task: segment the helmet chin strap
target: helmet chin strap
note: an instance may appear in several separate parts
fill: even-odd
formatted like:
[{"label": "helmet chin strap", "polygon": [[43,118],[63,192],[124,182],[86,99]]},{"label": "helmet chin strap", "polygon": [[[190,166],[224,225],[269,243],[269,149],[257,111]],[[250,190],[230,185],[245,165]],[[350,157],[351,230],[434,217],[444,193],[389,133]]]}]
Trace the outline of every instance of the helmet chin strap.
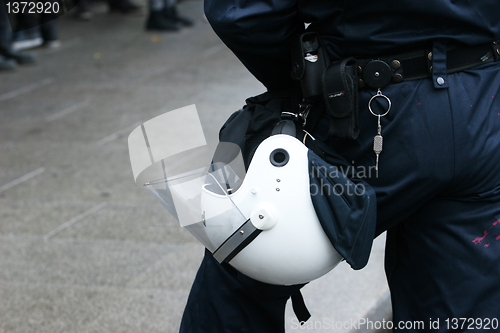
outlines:
[{"label": "helmet chin strap", "polygon": [[214,258],[220,263],[228,263],[232,259],[240,252],[258,236],[262,230],[258,229],[251,222],[249,218],[248,220],[220,245],[213,253]]},{"label": "helmet chin strap", "polygon": [[[312,136],[303,129],[303,125],[299,116],[296,114],[288,112],[282,112],[282,120],[277,123],[273,129],[271,135],[284,134],[292,136],[296,138],[314,152],[320,156],[323,156],[323,152],[317,147]],[[292,308],[301,325],[302,325],[312,316],[308,310],[300,290],[298,292],[291,296]]]},{"label": "helmet chin strap", "polygon": [[306,305],[302,294],[300,290],[300,288],[297,293],[291,296],[292,304],[292,308],[295,314],[301,325],[303,325],[311,316],[311,315]]}]

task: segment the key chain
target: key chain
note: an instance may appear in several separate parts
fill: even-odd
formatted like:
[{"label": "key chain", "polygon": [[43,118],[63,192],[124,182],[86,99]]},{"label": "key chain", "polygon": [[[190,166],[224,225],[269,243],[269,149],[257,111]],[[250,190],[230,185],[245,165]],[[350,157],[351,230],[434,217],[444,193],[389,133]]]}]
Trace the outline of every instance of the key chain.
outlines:
[{"label": "key chain", "polygon": [[[377,94],[371,97],[368,103],[368,107],[371,114],[378,118],[378,122],[377,133],[374,139],[373,145],[373,149],[376,155],[376,163],[375,170],[378,171],[379,157],[382,150],[383,144],[383,138],[381,134],[381,117],[386,116],[389,112],[391,108],[391,103],[390,99],[386,96],[382,94],[380,87],[377,91]],[[381,114],[376,114],[372,109],[371,104],[373,100],[380,97],[385,99],[388,103],[388,107],[385,113]]]}]

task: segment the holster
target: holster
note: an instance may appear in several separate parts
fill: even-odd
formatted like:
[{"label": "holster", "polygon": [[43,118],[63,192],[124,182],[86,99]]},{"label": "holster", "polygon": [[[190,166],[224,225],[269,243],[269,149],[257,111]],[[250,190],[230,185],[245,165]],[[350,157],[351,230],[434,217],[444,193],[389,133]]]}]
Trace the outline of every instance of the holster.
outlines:
[{"label": "holster", "polygon": [[[326,50],[321,42],[319,34],[315,32],[308,32],[299,36],[292,50],[292,78],[300,81],[303,98],[307,103],[316,103],[323,100],[330,120],[329,135],[336,138],[355,140],[359,134],[358,118],[359,114],[358,89],[357,64],[353,57],[330,63]],[[319,115],[315,115],[314,119],[319,119]]]},{"label": "holster", "polygon": [[321,42],[318,34],[314,32],[309,32],[299,36],[292,51],[292,78],[299,81],[301,85],[303,98],[310,103],[321,99],[322,93],[321,80],[317,80],[320,78],[330,62],[325,49]]}]

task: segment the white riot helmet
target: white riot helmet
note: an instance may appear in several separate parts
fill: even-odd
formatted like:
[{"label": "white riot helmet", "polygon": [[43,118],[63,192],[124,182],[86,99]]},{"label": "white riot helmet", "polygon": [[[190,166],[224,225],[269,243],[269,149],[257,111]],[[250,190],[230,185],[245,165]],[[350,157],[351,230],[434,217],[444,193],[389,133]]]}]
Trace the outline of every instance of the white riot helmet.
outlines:
[{"label": "white riot helmet", "polygon": [[[172,155],[168,158],[157,159],[153,156],[158,147],[153,147],[152,142],[157,142],[162,145],[168,144],[166,138],[152,138],[155,128],[167,128],[157,124],[180,110],[176,110],[151,120],[132,132],[129,138],[129,147],[134,174],[173,216],[210,251],[219,263],[226,262],[244,274],[258,281],[279,285],[289,285],[309,282],[327,273],[342,260],[342,256],[336,251],[318,219],[311,197],[308,167],[308,148],[294,137],[283,134],[270,136],[257,147],[246,173],[244,168],[243,159],[238,146],[230,143],[220,143],[212,159],[205,166],[192,162],[189,157]],[[148,179],[138,171],[138,156],[149,156],[152,169],[164,176]],[[170,166],[180,163],[191,168],[170,176]],[[196,158],[203,147],[201,139],[197,147],[189,150]],[[185,121],[188,117],[184,109],[180,117]],[[192,126],[198,115],[194,115],[189,121]],[[147,147],[148,152],[139,153],[141,147]],[[143,161],[141,169],[148,164]],[[164,133],[170,137],[172,133]]]}]

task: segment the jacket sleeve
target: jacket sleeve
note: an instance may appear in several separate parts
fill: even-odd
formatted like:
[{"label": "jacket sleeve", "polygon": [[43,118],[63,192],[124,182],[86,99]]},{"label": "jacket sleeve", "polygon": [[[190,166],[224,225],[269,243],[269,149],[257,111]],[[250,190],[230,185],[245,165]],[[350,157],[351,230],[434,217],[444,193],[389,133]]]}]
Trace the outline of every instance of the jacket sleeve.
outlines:
[{"label": "jacket sleeve", "polygon": [[221,39],[233,52],[251,73],[270,90],[280,90],[287,89],[294,84],[290,76],[291,68],[291,60],[290,47],[295,36],[304,30],[304,23],[299,19],[296,1],[284,0],[205,0],[205,14],[215,32]]}]

